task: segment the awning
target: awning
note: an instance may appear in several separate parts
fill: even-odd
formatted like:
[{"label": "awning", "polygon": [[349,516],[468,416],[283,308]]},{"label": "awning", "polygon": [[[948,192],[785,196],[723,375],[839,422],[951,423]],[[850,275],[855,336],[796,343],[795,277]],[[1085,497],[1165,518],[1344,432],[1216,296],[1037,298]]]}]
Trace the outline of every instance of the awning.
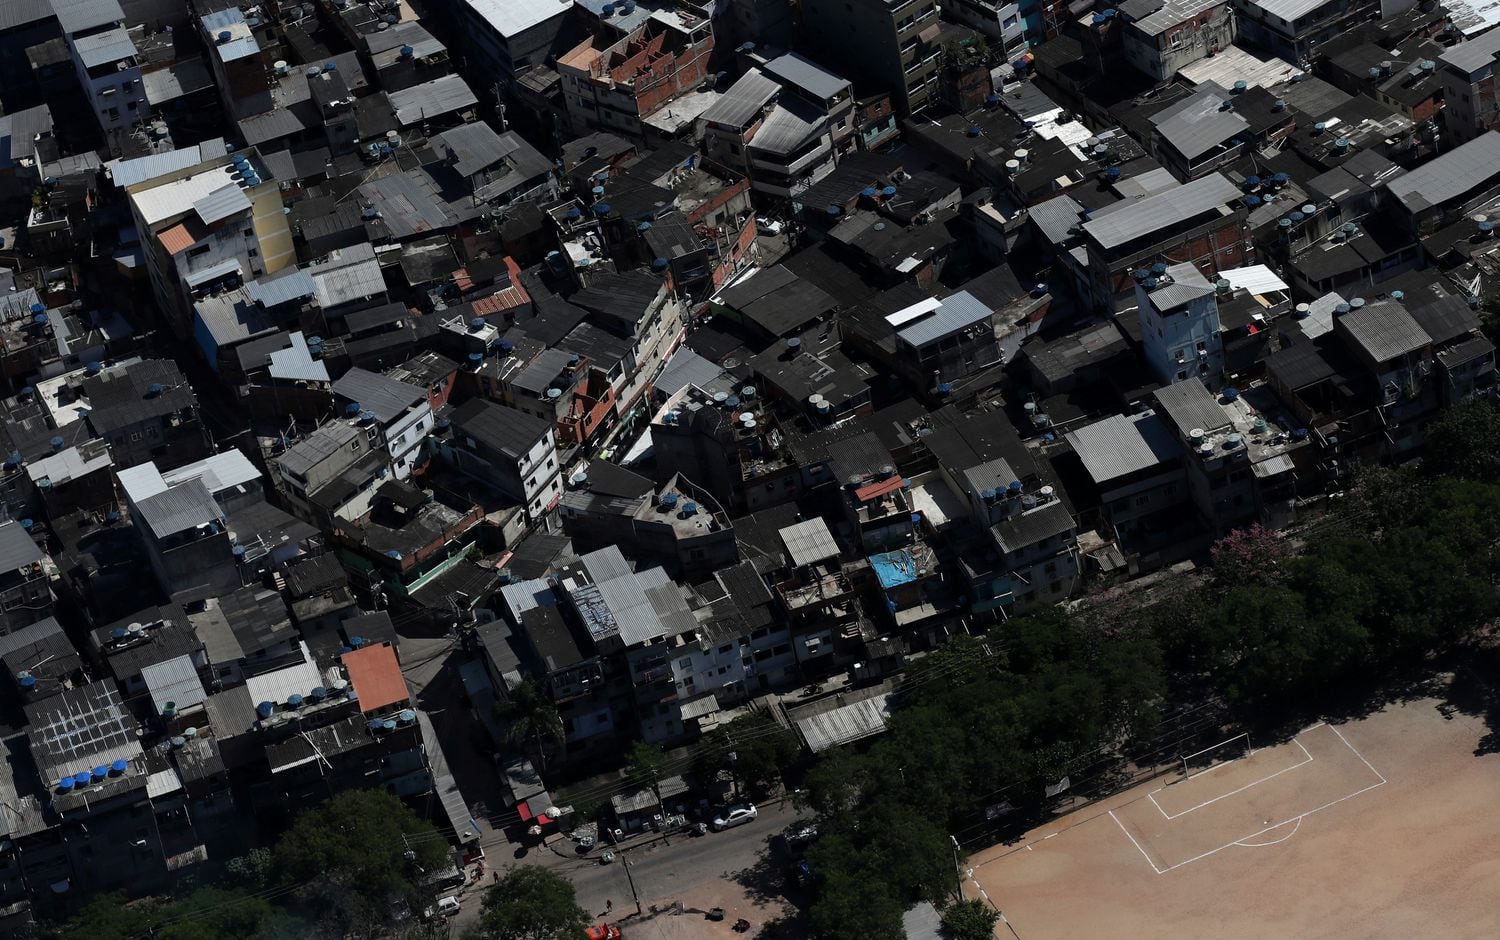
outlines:
[{"label": "awning", "polygon": [[198,271],[188,273],[185,279],[189,285],[195,287],[224,276],[240,273],[241,267],[238,259],[230,258],[216,263]]}]

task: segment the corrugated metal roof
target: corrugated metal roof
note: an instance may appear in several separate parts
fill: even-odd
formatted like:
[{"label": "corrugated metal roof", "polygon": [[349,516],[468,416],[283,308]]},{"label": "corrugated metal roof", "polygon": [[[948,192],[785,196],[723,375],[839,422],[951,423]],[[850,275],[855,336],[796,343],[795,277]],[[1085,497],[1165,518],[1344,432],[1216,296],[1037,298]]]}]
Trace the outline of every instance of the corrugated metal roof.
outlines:
[{"label": "corrugated metal roof", "polygon": [[250,57],[261,51],[258,42],[253,36],[246,36],[214,47],[217,54],[226,62],[230,62]]},{"label": "corrugated metal roof", "polygon": [[272,307],[300,299],[314,296],[316,292],[316,285],[312,276],[307,270],[299,268],[290,268],[273,275],[268,275],[246,284],[246,293],[250,300],[265,307]]},{"label": "corrugated metal roof", "polygon": [[333,392],[349,401],[360,403],[361,409],[374,412],[378,421],[384,423],[393,419],[424,398],[426,394],[425,389],[356,366],[333,384]]},{"label": "corrugated metal roof", "polygon": [[241,264],[238,258],[226,258],[195,270],[191,270],[184,276],[184,280],[193,287],[233,274],[241,273]]},{"label": "corrugated metal roof", "polygon": [[398,239],[447,228],[458,223],[457,218],[427,193],[406,173],[396,173],[365,182],[359,186],[360,195],[367,203],[379,211],[391,236]]},{"label": "corrugated metal roof", "polygon": [[468,177],[493,165],[516,148],[516,141],[503,138],[484,122],[475,122],[445,131],[438,135],[438,141],[454,161],[453,168],[462,176]]},{"label": "corrugated metal roof", "polygon": [[1246,5],[1250,11],[1260,10],[1287,23],[1293,23],[1299,18],[1326,4],[1328,0],[1248,0]]},{"label": "corrugated metal roof", "polygon": [[942,300],[941,305],[933,312],[897,331],[899,338],[914,347],[920,347],[953,333],[981,323],[992,315],[993,310],[966,291],[960,291]]},{"label": "corrugated metal roof", "polygon": [[269,354],[270,365],[268,371],[271,377],[291,381],[329,381],[330,377],[325,364],[322,360],[313,359],[303,333],[299,331],[290,334],[291,347]]},{"label": "corrugated metal roof", "polygon": [[216,138],[197,145],[127,160],[113,160],[106,163],[105,168],[117,187],[126,188],[162,176],[195,166],[211,158],[227,154],[223,138]]},{"label": "corrugated metal roof", "polygon": [[618,577],[628,576],[632,571],[630,565],[618,547],[612,545],[580,556],[580,560],[590,579],[596,583]]},{"label": "corrugated metal roof", "polygon": [[117,28],[78,38],[73,43],[79,58],[88,69],[134,57],[138,52],[128,33],[122,28]]},{"label": "corrugated metal roof", "polygon": [[1066,195],[1061,195],[1030,207],[1028,216],[1052,245],[1061,245],[1075,237],[1071,230],[1081,225],[1083,208],[1077,201]]},{"label": "corrugated metal roof", "polygon": [[[791,52],[774,59],[761,67],[768,75],[801,88],[817,99],[829,99],[842,92],[848,93],[850,82],[798,53]],[[1210,0],[1199,0],[1199,2],[1210,2]]]},{"label": "corrugated metal roof", "polygon": [[159,106],[199,90],[211,87],[213,83],[212,74],[199,56],[172,63],[162,68],[142,73],[141,79],[142,87],[148,101],[153,105]]},{"label": "corrugated metal roof", "polygon": [[50,18],[53,14],[51,0],[8,0],[0,5],[0,31],[4,31],[38,22]]},{"label": "corrugated metal roof", "polygon": [[1232,423],[1230,415],[1196,375],[1185,380],[1157,389],[1155,396],[1162,409],[1176,427],[1180,436],[1188,436],[1194,428],[1208,433],[1226,427]]},{"label": "corrugated metal roof", "polygon": [[1335,319],[1336,327],[1341,326],[1361,349],[1376,363],[1383,363],[1421,349],[1431,344],[1431,338],[1401,304],[1391,301],[1377,301]]},{"label": "corrugated metal roof", "polygon": [[1008,553],[1018,552],[1045,539],[1072,531],[1075,525],[1072,515],[1060,501],[1055,500],[1040,507],[1020,513],[994,525],[991,530],[1002,550]]},{"label": "corrugated metal roof", "polygon": [[320,307],[328,308],[351,301],[365,299],[384,292],[386,288],[379,262],[372,257],[366,260],[328,270],[312,269],[311,274],[315,283],[315,298]]},{"label": "corrugated metal roof", "polygon": [[1186,158],[1191,160],[1249,130],[1249,123],[1234,110],[1222,110],[1222,102],[1228,94],[1216,87],[1204,94],[1192,97],[1153,117],[1156,130],[1166,142]]},{"label": "corrugated metal roof", "polygon": [[1147,293],[1152,306],[1161,311],[1168,311],[1213,293],[1213,288],[1197,268],[1191,264],[1172,265],[1168,270],[1170,281]]},{"label": "corrugated metal roof", "polygon": [[1166,424],[1159,416],[1149,413],[1132,416],[1116,415],[1067,433],[1066,437],[1096,484],[1101,484],[1135,472],[1156,466],[1181,454],[1181,445]]},{"label": "corrugated metal roof", "polygon": [[766,104],[780,89],[780,84],[757,69],[752,69],[735,82],[713,106],[703,113],[702,119],[708,122],[739,128],[744,126],[763,109]]},{"label": "corrugated metal roof", "polygon": [[826,118],[811,105],[797,99],[789,98],[777,104],[751,138],[748,146],[758,150],[780,155],[790,154],[821,133],[826,129]]},{"label": "corrugated metal roof", "polygon": [[34,155],[36,135],[51,133],[53,126],[53,118],[48,105],[44,104],[32,108],[0,116],[0,140],[4,140],[5,146],[0,151],[0,165],[9,166],[20,160]]},{"label": "corrugated metal roof", "polygon": [[118,0],[52,0],[52,8],[58,19],[64,33],[73,34],[85,31],[106,24],[118,23],[124,20],[124,13]]},{"label": "corrugated metal roof", "polygon": [[572,10],[572,4],[561,5],[553,0],[460,0],[463,4],[471,9],[476,16],[486,22],[502,37],[513,38],[525,31],[555,18],[560,18]]},{"label": "corrugated metal roof", "polygon": [[203,459],[165,472],[160,476],[165,486],[176,486],[190,480],[201,480],[213,495],[230,488],[251,484],[260,479],[261,473],[243,452],[236,448],[230,448]]},{"label": "corrugated metal roof", "polygon": [[405,127],[477,105],[477,98],[464,80],[456,74],[449,74],[430,82],[389,93],[388,97],[397,119]]},{"label": "corrugated metal roof", "polygon": [[[16,651],[41,642],[51,637],[64,633],[62,626],[55,618],[50,616],[42,620],[0,636],[0,657],[7,656]],[[71,640],[67,643],[71,647]]]},{"label": "corrugated metal roof", "polygon": [[158,714],[163,714],[170,703],[178,712],[207,700],[207,695],[190,655],[183,655],[165,661],[142,667],[141,676],[150,694]]},{"label": "corrugated metal roof", "polygon": [[236,214],[250,210],[252,205],[249,199],[238,185],[230,183],[193,202],[193,209],[204,223],[209,225]]},{"label": "corrugated metal roof", "polygon": [[196,202],[228,185],[233,185],[232,170],[229,166],[219,166],[177,180],[135,190],[130,196],[147,226],[191,210]]},{"label": "corrugated metal roof", "polygon": [[839,549],[825,521],[820,516],[780,529],[780,537],[794,565],[799,566],[810,565],[823,560],[839,557]]},{"label": "corrugated metal roof", "polygon": [[294,693],[306,697],[312,689],[324,686],[324,680],[316,664],[310,661],[306,643],[300,643],[303,661],[281,669],[248,678],[245,683],[252,703],[257,705],[262,702],[283,703]]},{"label": "corrugated metal roof", "polygon": [[1223,0],[1167,0],[1163,3],[1156,0],[1154,11],[1137,19],[1134,25],[1145,34],[1154,37],[1171,28],[1212,8],[1223,4]]},{"label": "corrugated metal roof", "polygon": [[1500,171],[1500,132],[1491,131],[1454,149],[1388,182],[1387,189],[1409,212],[1416,213],[1445,203],[1491,181]]},{"label": "corrugated metal roof", "polygon": [[796,719],[797,727],[808,747],[814,754],[884,732],[891,713],[890,694],[886,693],[819,713],[810,717]]},{"label": "corrugated metal roof", "polygon": [[1273,292],[1285,292],[1289,290],[1289,286],[1265,265],[1257,264],[1239,268],[1219,271],[1219,276],[1229,282],[1233,288],[1246,290],[1253,294],[1263,294]]},{"label": "corrugated metal roof", "polygon": [[94,471],[112,465],[112,460],[108,450],[101,439],[96,447],[87,454],[78,447],[70,447],[58,453],[49,455],[39,460],[26,462],[29,479],[33,481],[48,479],[54,485],[60,485],[80,478]]},{"label": "corrugated metal roof", "polygon": [[1084,223],[1085,232],[1106,248],[1115,247],[1225,204],[1239,195],[1239,189],[1218,172],[1200,179],[1137,201],[1126,203],[1119,208],[1106,214],[1096,214],[1094,218]]},{"label": "corrugated metal roof", "polygon": [[1490,31],[1465,42],[1460,43],[1451,47],[1439,57],[1439,61],[1469,75],[1482,72],[1493,68],[1495,56],[1500,53],[1500,31]]},{"label": "corrugated metal roof", "polygon": [[135,504],[135,509],[158,539],[164,538],[220,520],[223,514],[203,482],[195,479],[152,495]]}]

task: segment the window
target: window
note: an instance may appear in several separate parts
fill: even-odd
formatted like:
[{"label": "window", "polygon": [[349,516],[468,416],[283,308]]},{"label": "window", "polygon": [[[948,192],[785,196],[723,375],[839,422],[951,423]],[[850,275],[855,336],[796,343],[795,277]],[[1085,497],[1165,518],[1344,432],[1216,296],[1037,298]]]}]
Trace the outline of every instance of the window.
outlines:
[{"label": "window", "polygon": [[139,442],[142,438],[141,432],[132,432],[130,435],[130,440],[133,442]]},{"label": "window", "polygon": [[722,645],[718,648],[718,652],[722,654],[732,652],[734,648],[734,643]]},{"label": "window", "polygon": [[1149,493],[1135,497],[1135,505],[1138,507],[1143,507],[1149,505],[1150,501]]},{"label": "window", "polygon": [[1187,377],[1187,372],[1184,370],[1179,370],[1176,374],[1176,379],[1179,381],[1185,380]]},{"label": "window", "polygon": [[691,657],[684,657],[678,663],[679,667],[685,669],[691,669],[693,665],[693,661]]}]

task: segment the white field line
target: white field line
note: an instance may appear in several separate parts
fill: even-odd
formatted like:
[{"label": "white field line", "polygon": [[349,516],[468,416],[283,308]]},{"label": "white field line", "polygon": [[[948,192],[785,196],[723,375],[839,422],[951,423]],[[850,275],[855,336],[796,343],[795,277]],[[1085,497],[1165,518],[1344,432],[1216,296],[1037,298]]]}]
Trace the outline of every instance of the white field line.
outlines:
[{"label": "white field line", "polygon": [[1162,788],[1148,794],[1148,798],[1166,820],[1172,820],[1229,797],[1233,796],[1290,771],[1295,770],[1313,761],[1313,757],[1302,742],[1294,738],[1292,742],[1302,749],[1305,756],[1304,760],[1246,784],[1236,789],[1220,795],[1173,814],[1168,814],[1155,799],[1155,792],[1162,792]]}]

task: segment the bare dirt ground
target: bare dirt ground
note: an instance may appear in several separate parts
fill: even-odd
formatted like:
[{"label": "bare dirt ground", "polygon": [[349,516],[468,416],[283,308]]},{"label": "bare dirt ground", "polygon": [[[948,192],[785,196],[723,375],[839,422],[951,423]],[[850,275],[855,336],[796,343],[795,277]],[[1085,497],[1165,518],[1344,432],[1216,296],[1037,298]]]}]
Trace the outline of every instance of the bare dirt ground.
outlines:
[{"label": "bare dirt ground", "polygon": [[971,896],[981,890],[1005,914],[996,936],[1033,940],[1110,937],[1319,938],[1500,937],[1500,812],[1500,757],[1483,744],[1490,732],[1482,715],[1462,714],[1433,698],[1394,703],[1361,719],[1311,725],[1290,739],[1185,778],[1180,774],[1151,781],[1033,830],[1019,843],[994,847],[969,859]]}]

